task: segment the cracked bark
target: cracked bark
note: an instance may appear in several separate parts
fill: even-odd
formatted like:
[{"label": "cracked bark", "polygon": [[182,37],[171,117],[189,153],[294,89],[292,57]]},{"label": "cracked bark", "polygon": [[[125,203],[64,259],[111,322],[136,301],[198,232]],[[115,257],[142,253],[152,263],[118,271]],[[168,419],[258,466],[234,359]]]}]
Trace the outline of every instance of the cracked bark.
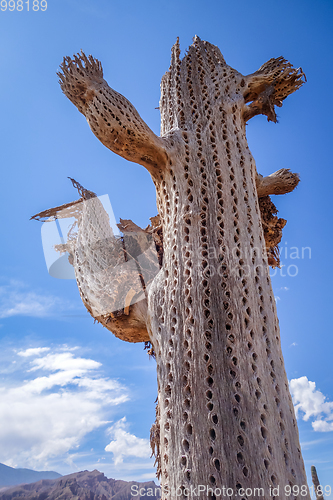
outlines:
[{"label": "cracked bark", "polygon": [[[298,182],[298,175],[284,169],[264,178],[258,174],[246,141],[245,122],[258,113],[265,114],[269,120],[276,121],[274,106],[281,106],[284,99],[302,85],[304,74],[282,58],[272,59],[251,75],[245,76],[228,66],[218,48],[197,38],[181,61],[178,41],[173,48],[170,70],[162,77],[160,106],[162,137],[157,137],[147,126],[129,101],[109,87],[103,78],[101,64],[90,56],[81,55],[64,59],[60,76],[61,86],[65,94],[85,116],[93,132],[107,148],[127,159],[142,164],[150,172],[156,187],[158,209],[163,233],[163,265],[149,288],[145,323],[156,355],[158,386],[157,418],[152,430],[152,442],[157,454],[158,470],[163,488],[169,489],[162,498],[174,499],[179,490],[202,485],[212,488],[232,487],[235,497],[241,488],[264,488],[264,499],[269,497],[270,486],[306,485],[306,478],[300,448],[296,421],[283,362],[275,303],[271,286],[262,217],[258,199],[292,191]],[[259,493],[250,498],[263,498]]]}]

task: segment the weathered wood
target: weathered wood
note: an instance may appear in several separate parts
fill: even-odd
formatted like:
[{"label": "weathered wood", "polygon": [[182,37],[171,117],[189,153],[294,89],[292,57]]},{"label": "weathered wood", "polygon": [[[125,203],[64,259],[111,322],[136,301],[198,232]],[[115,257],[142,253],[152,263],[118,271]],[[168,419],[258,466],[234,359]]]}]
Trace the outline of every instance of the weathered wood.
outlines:
[{"label": "weathered wood", "polygon": [[[300,449],[297,426],[282,357],[276,309],[269,276],[256,187],[256,167],[246,141],[244,116],[247,101],[264,91],[267,82],[277,88],[273,103],[292,92],[300,83],[300,73],[284,61],[271,62],[253,76],[245,77],[228,66],[217,48],[196,38],[184,59],[180,61],[178,44],[174,47],[170,71],[162,79],[161,113],[163,134],[172,132],[177,151],[170,155],[169,169],[155,179],[159,211],[163,225],[164,251],[163,269],[154,281],[149,295],[152,341],[156,354],[159,388],[159,408],[160,460],[161,482],[171,490],[192,485],[225,486],[232,488],[263,487],[268,498],[269,486],[307,483]],[[285,95],[280,90],[286,81]]]},{"label": "weathered wood", "polygon": [[[169,488],[164,498],[172,499],[200,485],[206,488],[199,498],[207,497],[207,488],[233,488],[230,498],[245,498],[240,488],[263,488],[264,495],[257,491],[246,498],[271,498],[270,487],[307,484],[300,448],[297,426],[283,361],[275,303],[270,280],[259,196],[266,201],[267,210],[273,212],[268,195],[287,192],[295,187],[299,177],[284,170],[265,178],[258,177],[254,161],[247,144],[245,122],[259,112],[276,122],[274,105],[281,106],[284,99],[302,85],[304,75],[282,58],[272,59],[251,75],[245,76],[228,66],[218,48],[196,37],[182,61],[178,42],[173,48],[170,70],[163,76],[161,88],[161,139],[154,135],[125,98],[111,89],[103,79],[100,62],[82,55],[64,59],[60,76],[63,91],[85,116],[95,135],[109,148],[127,159],[143,164],[150,171],[156,187],[158,208],[163,234],[163,266],[149,288],[146,324],[156,356],[158,385],[157,418],[152,430],[152,443],[157,454],[158,470],[163,488]],[[285,221],[274,219],[269,229],[276,243]],[[278,223],[277,234],[271,228]]]},{"label": "weathered wood", "polygon": [[324,500],[324,497],[322,493],[323,492],[323,488],[320,484],[315,466],[311,466],[311,470],[312,482],[313,482],[316,499],[317,500]]},{"label": "weathered wood", "polygon": [[122,340],[130,342],[148,342],[150,338],[147,329],[147,289],[161,267],[163,250],[159,222],[153,217],[152,225],[143,230],[130,220],[120,219],[119,229],[123,233],[123,237],[115,237],[110,226],[109,217],[95,193],[83,188],[79,183],[70,179],[81,196],[79,200],[46,210],[30,218],[35,220],[46,221],[67,218],[74,218],[75,222],[68,231],[66,243],[57,245],[54,248],[61,253],[68,252],[69,263],[73,265],[78,286],[83,303],[92,317]]},{"label": "weathered wood", "polygon": [[257,175],[256,179],[256,183],[257,193],[259,198],[264,196],[271,195],[276,195],[285,194],[293,191],[298,184],[300,179],[298,173],[293,173],[288,169],[281,169],[276,172],[265,177],[261,175]]},{"label": "weathered wood", "polygon": [[90,56],[88,58],[81,52],[79,56],[65,57],[58,74],[63,92],[86,118],[92,131],[96,136],[107,148],[128,160],[141,164],[151,171],[167,164],[167,156],[163,140],[154,134],[142,119],[134,107],[126,98],[109,87],[103,78],[103,71],[100,62]]},{"label": "weathered wood", "polygon": [[249,75],[245,78],[243,95],[246,103],[251,103],[243,108],[243,119],[247,121],[254,116],[260,114],[266,115],[268,121],[278,122],[277,121],[274,105],[281,107],[285,98],[298,89],[306,78],[301,68],[295,71],[291,64],[282,57],[271,59],[264,64],[254,73]]}]

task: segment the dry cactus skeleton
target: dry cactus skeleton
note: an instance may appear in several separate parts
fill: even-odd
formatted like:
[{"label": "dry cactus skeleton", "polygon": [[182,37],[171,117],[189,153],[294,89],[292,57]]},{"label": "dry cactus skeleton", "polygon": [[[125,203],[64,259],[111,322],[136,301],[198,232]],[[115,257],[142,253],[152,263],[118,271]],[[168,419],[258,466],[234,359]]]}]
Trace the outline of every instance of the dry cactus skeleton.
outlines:
[{"label": "dry cactus skeleton", "polygon": [[[227,65],[218,48],[196,37],[181,61],[178,41],[173,47],[171,65],[161,83],[161,137],[156,136],[125,97],[111,89],[104,79],[100,61],[82,54],[64,59],[59,75],[62,91],[86,118],[92,131],[105,146],[126,159],[143,165],[150,173],[156,188],[159,217],[145,230],[135,227],[136,239],[148,234],[153,238],[157,257],[149,275],[149,286],[142,287],[143,266],[123,275],[117,272],[117,259],[121,252],[107,226],[97,199],[95,207],[83,209],[78,219],[77,237],[68,243],[82,299],[87,308],[100,321],[120,338],[131,341],[150,341],[156,354],[158,386],[158,403],[151,441],[165,498],[174,499],[181,492],[186,497],[191,486],[205,485],[214,499],[214,488],[233,488],[235,498],[242,488],[264,488],[264,498],[270,497],[270,487],[306,484],[296,421],[282,357],[278,324],[268,265],[279,265],[277,248],[285,221],[277,217],[270,195],[293,191],[299,180],[298,175],[284,168],[266,178],[258,175],[246,138],[245,125],[250,118],[258,114],[265,114],[268,120],[276,121],[275,105],[281,106],[284,99],[301,86],[305,78],[301,69],[295,69],[283,58],[271,59],[255,72],[245,76]],[[110,297],[115,289],[122,295],[118,312],[107,311],[106,295]],[[251,498],[263,498],[262,494],[254,494]],[[138,246],[146,253],[142,241]]]},{"label": "dry cactus skeleton", "polygon": [[143,230],[131,221],[121,219],[117,225],[122,234],[121,238],[113,233],[108,215],[96,194],[84,188],[72,178],[72,183],[81,196],[79,200],[46,210],[31,218],[43,221],[71,218],[75,221],[69,230],[66,243],[54,246],[61,253],[67,252],[69,261],[74,267],[77,283],[83,303],[91,315],[99,322],[123,340],[131,342],[149,342],[149,336],[146,325],[147,293],[149,286],[161,267],[163,255],[161,228],[158,217],[151,217],[151,225]]},{"label": "dry cactus skeleton", "polygon": [[312,480],[314,488],[315,496],[316,496],[316,500],[324,500],[323,492],[323,488],[320,484],[315,466],[311,466],[311,472]]}]

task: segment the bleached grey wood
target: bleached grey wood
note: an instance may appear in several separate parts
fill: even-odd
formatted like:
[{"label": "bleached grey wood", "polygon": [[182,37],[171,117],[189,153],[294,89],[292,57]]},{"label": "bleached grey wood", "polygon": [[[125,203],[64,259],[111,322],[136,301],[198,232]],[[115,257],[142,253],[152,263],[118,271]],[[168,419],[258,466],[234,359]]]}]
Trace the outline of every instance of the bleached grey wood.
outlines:
[{"label": "bleached grey wood", "polygon": [[257,194],[259,198],[265,196],[275,194],[273,195],[285,194],[293,191],[299,182],[299,174],[293,173],[288,169],[281,169],[276,172],[265,177],[257,174],[256,181]]},{"label": "bleached grey wood", "polygon": [[[84,56],[66,59],[62,67],[61,84],[65,93],[86,117],[95,135],[111,150],[148,168],[156,187],[158,208],[163,230],[163,266],[150,287],[148,299],[147,326],[156,356],[158,385],[157,418],[152,430],[152,444],[156,447],[158,468],[162,486],[170,491],[163,498],[174,499],[180,491],[192,487],[233,488],[232,498],[272,498],[270,487],[280,487],[280,499],[285,485],[307,485],[300,447],[297,426],[283,361],[275,303],[270,280],[258,196],[287,192],[295,187],[298,176],[284,171],[265,178],[259,178],[246,138],[245,122],[260,112],[276,122],[275,107],[303,83],[303,71],[294,69],[284,58],[272,59],[251,75],[244,76],[227,65],[216,47],[197,38],[181,61],[178,41],[173,48],[171,67],[162,79],[160,108],[161,112],[161,139],[153,134],[130,103],[110,88],[103,79],[100,63]],[[264,488],[264,497],[258,492],[241,496],[235,493],[241,488]],[[206,491],[195,498],[207,498]]]}]

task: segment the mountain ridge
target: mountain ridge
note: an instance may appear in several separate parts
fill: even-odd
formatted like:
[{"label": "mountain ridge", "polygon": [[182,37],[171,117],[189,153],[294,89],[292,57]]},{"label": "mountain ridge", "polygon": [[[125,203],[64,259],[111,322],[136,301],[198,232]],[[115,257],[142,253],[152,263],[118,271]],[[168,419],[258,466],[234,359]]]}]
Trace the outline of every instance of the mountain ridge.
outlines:
[{"label": "mountain ridge", "polygon": [[62,477],[61,474],[54,471],[35,471],[30,469],[22,468],[14,468],[1,463],[0,464],[0,488],[8,486],[13,486],[24,483],[33,483],[43,479],[54,479]]},{"label": "mountain ridge", "polygon": [[135,481],[128,482],[121,480],[109,479],[102,473],[97,470],[92,471],[84,471],[60,477],[56,479],[43,479],[34,483],[22,484],[0,491],[0,500],[59,500],[127,500],[142,499],[148,496],[152,500],[160,500],[161,496],[159,486],[152,481],[139,483]]}]

